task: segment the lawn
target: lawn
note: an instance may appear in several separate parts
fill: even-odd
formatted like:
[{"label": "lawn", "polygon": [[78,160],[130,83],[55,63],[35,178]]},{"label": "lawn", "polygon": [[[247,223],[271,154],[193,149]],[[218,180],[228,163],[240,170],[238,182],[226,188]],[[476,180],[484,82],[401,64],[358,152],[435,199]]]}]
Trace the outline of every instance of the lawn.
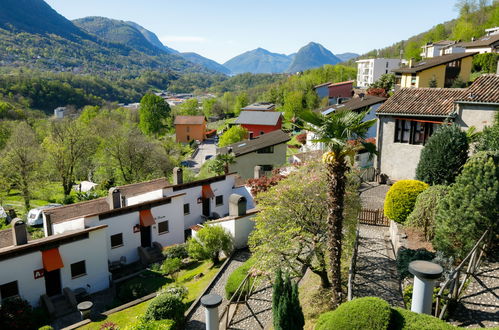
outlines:
[{"label": "lawn", "polygon": [[[194,300],[198,297],[215,275],[220,268],[221,264],[215,266],[209,261],[191,263],[187,268],[179,272],[176,283],[183,285],[188,288],[188,295],[185,301],[186,309],[191,305]],[[151,300],[149,300],[119,312],[112,314],[102,321],[93,322],[79,329],[100,329],[101,324],[108,322],[112,322],[121,327],[135,322],[139,316],[144,314]],[[142,278],[138,277],[131,280],[134,283],[141,282],[142,284],[153,292],[167,286],[173,281],[169,278]],[[204,275],[195,279],[195,277],[201,273]]]}]

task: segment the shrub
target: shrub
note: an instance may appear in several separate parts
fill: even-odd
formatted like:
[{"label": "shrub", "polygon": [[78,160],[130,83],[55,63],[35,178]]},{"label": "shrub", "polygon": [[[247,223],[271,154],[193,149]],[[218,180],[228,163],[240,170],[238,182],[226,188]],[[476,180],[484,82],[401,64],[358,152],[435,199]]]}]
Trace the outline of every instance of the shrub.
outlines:
[{"label": "shrub", "polygon": [[408,269],[409,263],[415,260],[425,260],[429,261],[435,258],[435,253],[429,251],[423,248],[415,250],[411,249],[401,248],[397,255],[397,268],[399,272],[400,276],[402,280],[407,277],[412,276]]},{"label": "shrub", "polygon": [[245,128],[239,125],[234,125],[221,135],[219,141],[218,145],[219,147],[223,147],[243,140],[244,139],[248,136],[248,130]]},{"label": "shrub", "polygon": [[175,321],[175,324],[179,327],[183,324],[184,314],[185,307],[182,301],[178,296],[169,294],[161,294],[154,298],[149,305],[144,316],[144,321],[149,321],[169,319]]},{"label": "shrub", "polygon": [[27,301],[19,298],[7,298],[2,303],[0,310],[0,329],[32,329],[47,323],[46,315],[39,315],[30,305]]},{"label": "shrub", "polygon": [[163,256],[168,259],[169,258],[175,258],[184,259],[188,257],[187,247],[186,244],[178,244],[166,248],[163,252]]},{"label": "shrub", "polygon": [[303,145],[307,144],[306,143],[307,135],[306,133],[304,133],[296,135],[296,140]]},{"label": "shrub", "polygon": [[417,228],[423,232],[426,240],[431,240],[434,235],[435,223],[436,209],[438,204],[448,192],[448,186],[440,185],[436,185],[430,187],[417,196],[414,209],[407,218],[406,224],[411,227]]},{"label": "shrub", "polygon": [[477,142],[475,146],[475,152],[482,151],[499,151],[499,123],[497,123],[490,127],[486,127],[480,134]]},{"label": "shrub", "polygon": [[126,328],[128,330],[166,330],[177,329],[175,322],[172,320],[166,320],[148,321],[143,317],[141,317],[137,322]]},{"label": "shrub", "polygon": [[174,279],[176,279],[176,275],[181,268],[182,264],[181,260],[177,258],[171,258],[169,259],[165,259],[161,267],[161,272],[166,275],[170,276]]},{"label": "shrub", "polygon": [[226,256],[229,256],[233,249],[233,241],[232,237],[224,228],[219,225],[207,225],[197,232],[197,236],[189,238],[188,245],[188,253],[193,259],[202,260],[211,259],[215,265],[219,262],[219,254],[223,251]]},{"label": "shrub", "polygon": [[423,182],[415,180],[402,180],[395,183],[388,191],[385,199],[384,210],[386,216],[391,219],[399,223],[403,223],[411,212],[413,211],[417,196],[423,191],[428,188],[427,184]]},{"label": "shrub", "polygon": [[340,305],[336,310],[322,314],[318,320],[315,329],[318,330],[327,330],[334,329],[343,330],[358,329],[383,330],[388,329],[390,323],[391,309],[390,305],[385,301],[379,298],[373,297],[366,297],[362,298],[358,298]]},{"label": "shrub", "polygon": [[390,329],[399,330],[441,330],[454,329],[456,328],[449,324],[444,321],[432,316],[424,314],[420,314],[401,308],[396,307],[392,309],[392,318],[390,326]]},{"label": "shrub", "polygon": [[427,143],[421,152],[420,160],[416,169],[416,178],[431,185],[440,184],[448,185],[454,182],[456,177],[460,172],[467,159],[469,146],[467,137],[465,132],[460,129],[457,125],[451,125],[443,124],[429,139]]},{"label": "shrub", "polygon": [[54,330],[54,328],[52,326],[46,325],[41,327],[37,330]]},{"label": "shrub", "polygon": [[186,299],[188,295],[188,290],[185,286],[176,284],[172,284],[174,285],[169,286],[161,291],[160,294],[168,294],[173,295],[178,297],[182,300]]},{"label": "shrub", "polygon": [[[227,299],[230,299],[246,276],[253,265],[257,260],[253,258],[250,258],[239,267],[232,272],[229,276],[226,283],[225,287],[225,291]],[[247,288],[243,287],[242,290],[241,297],[247,294]],[[254,279],[250,279],[251,284]]]},{"label": "shrub", "polygon": [[488,151],[490,152],[480,152],[473,156],[465,165],[461,174],[457,177],[456,182],[450,189],[448,193],[438,205],[436,215],[436,221],[435,236],[433,240],[433,246],[447,256],[451,256],[459,260],[467,255],[486,229],[490,229],[493,233],[497,235],[499,212],[499,152]]}]

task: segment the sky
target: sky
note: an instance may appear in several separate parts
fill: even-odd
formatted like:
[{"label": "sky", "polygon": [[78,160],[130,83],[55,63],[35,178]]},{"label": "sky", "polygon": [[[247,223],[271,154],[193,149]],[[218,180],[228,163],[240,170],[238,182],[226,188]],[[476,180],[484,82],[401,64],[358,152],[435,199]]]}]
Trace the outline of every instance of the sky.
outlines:
[{"label": "sky", "polygon": [[311,41],[320,43],[335,54],[350,52],[362,54],[373,49],[382,48],[427,30],[437,24],[456,18],[458,14],[454,7],[456,0],[329,0],[252,0],[248,1],[234,0],[44,0],[53,8],[68,19],[74,19],[89,16],[102,16],[116,19],[133,21],[155,33],[164,44],[181,52],[195,52],[201,55],[222,63],[244,52],[260,47],[276,53],[292,54]]}]

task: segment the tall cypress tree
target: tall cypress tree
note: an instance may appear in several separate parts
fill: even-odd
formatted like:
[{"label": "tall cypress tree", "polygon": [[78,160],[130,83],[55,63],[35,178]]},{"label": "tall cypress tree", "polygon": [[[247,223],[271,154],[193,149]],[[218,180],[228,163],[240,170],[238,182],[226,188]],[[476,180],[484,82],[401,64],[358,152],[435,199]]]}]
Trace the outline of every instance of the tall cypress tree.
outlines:
[{"label": "tall cypress tree", "polygon": [[281,269],[276,270],[275,280],[273,286],[272,307],[274,326],[274,328],[277,321],[278,319],[279,321],[279,301],[282,294],[283,282]]},{"label": "tall cypress tree", "polygon": [[276,278],[274,283],[273,302],[273,324],[275,330],[299,330],[303,329],[304,323],[304,316],[299,302],[298,289],[297,284],[292,282],[287,274],[283,280],[281,271],[279,269],[276,273]]}]

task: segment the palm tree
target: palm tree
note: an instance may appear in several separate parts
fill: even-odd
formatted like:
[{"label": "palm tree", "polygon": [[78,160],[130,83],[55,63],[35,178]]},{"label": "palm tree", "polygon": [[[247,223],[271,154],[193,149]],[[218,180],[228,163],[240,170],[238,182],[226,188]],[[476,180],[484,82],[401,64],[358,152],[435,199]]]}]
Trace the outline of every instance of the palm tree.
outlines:
[{"label": "palm tree", "polygon": [[299,117],[305,122],[304,128],[316,136],[315,142],[322,143],[327,151],[323,155],[322,159],[327,169],[327,206],[328,210],[327,223],[327,247],[330,257],[330,264],[332,279],[331,283],[333,292],[332,303],[335,308],[341,303],[342,297],[341,274],[342,235],[344,202],[344,197],[346,185],[346,174],[349,170],[348,159],[353,163],[355,155],[359,150],[365,149],[372,155],[375,151],[375,145],[364,140],[369,128],[375,123],[376,119],[362,121],[368,112],[358,113],[346,110],[340,110],[326,116],[309,111],[301,113]]}]

